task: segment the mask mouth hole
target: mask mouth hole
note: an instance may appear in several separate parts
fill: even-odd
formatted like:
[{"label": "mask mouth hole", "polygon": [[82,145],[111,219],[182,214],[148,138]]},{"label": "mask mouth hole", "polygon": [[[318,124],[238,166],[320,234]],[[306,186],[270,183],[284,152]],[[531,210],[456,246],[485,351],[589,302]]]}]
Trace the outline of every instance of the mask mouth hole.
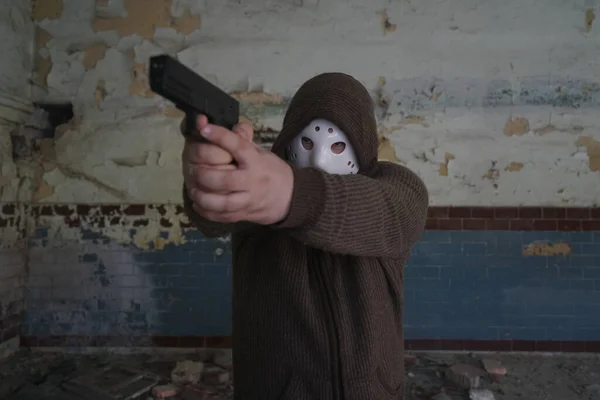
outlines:
[{"label": "mask mouth hole", "polygon": [[335,154],[339,154],[343,153],[346,147],[346,144],[343,142],[337,142],[331,145],[331,151]]},{"label": "mask mouth hole", "polygon": [[301,140],[302,145],[304,149],[308,150],[312,150],[314,146],[314,144],[312,140],[307,137],[302,137]]}]

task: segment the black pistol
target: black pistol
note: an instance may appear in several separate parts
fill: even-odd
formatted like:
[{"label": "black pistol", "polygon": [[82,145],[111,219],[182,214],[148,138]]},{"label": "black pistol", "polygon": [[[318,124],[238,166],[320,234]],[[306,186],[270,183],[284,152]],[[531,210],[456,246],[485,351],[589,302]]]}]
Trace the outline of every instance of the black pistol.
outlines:
[{"label": "black pistol", "polygon": [[[186,131],[184,135],[189,136],[195,129],[197,115],[202,114],[206,115],[210,123],[224,127],[231,130],[239,121],[239,102],[235,99],[172,57],[166,55],[150,56],[149,65],[149,85],[152,91],[170,101],[174,103],[176,107],[186,114]],[[204,140],[201,136],[195,135],[200,140]]]}]

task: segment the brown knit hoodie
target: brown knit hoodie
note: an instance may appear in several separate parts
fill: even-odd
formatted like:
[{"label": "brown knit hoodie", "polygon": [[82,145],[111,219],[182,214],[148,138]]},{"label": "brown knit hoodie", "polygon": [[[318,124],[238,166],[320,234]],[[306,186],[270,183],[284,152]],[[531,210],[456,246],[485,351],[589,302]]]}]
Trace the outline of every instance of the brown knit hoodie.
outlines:
[{"label": "brown knit hoodie", "polygon": [[205,235],[213,237],[233,233],[233,328],[235,400],[387,400],[404,398],[403,327],[403,264],[424,229],[428,200],[427,190],[416,174],[399,165],[377,161],[378,144],[373,104],[367,90],[352,77],[337,72],[317,75],[305,83],[294,96],[284,120],[283,129],[271,150],[284,159],[288,143],[312,120],[322,118],[333,122],[348,135],[359,159],[361,169],[357,175],[330,175],[313,168],[294,169],[294,188],[291,209],[286,219],[274,226],[260,226],[244,223],[225,225],[206,221],[192,211],[189,200],[184,193],[185,208],[190,219]]}]

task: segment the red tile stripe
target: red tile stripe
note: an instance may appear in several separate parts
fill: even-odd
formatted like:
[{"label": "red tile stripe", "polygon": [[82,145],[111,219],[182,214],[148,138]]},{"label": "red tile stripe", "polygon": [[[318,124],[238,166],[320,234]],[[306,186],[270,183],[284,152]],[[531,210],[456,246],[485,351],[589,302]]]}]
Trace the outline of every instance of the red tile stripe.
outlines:
[{"label": "red tile stripe", "polygon": [[[600,208],[523,207],[437,207],[429,207],[426,229],[431,230],[496,230],[529,231],[600,231]],[[26,206],[25,214],[34,217],[62,217],[68,226],[77,227],[83,220],[96,226],[119,225],[123,217],[134,221],[134,226],[142,226],[148,223],[148,211],[153,211],[153,215],[166,215],[168,206],[148,204],[126,205],[89,205],[55,204]],[[0,208],[0,228],[7,226],[14,226],[19,223],[19,208],[14,204],[2,204]],[[161,218],[160,223],[165,227],[171,227],[172,221],[166,218]],[[182,217],[181,228],[191,227],[186,219]],[[175,214],[183,215],[183,208],[177,205]],[[110,215],[110,219],[104,218]]]},{"label": "red tile stripe", "polygon": [[[77,347],[90,347],[101,346],[120,347],[124,346],[147,347],[196,348],[231,348],[232,340],[230,336],[166,336],[144,337],[112,337],[90,336],[53,336],[47,337],[21,336],[21,347],[58,347],[62,346]],[[522,352],[579,352],[600,353],[600,341],[541,341],[519,340],[467,340],[445,339],[407,339],[405,343],[405,348],[410,351],[489,351]]]},{"label": "red tile stripe", "polygon": [[569,208],[547,207],[430,207],[426,226],[427,230],[493,230],[528,231],[591,231],[600,230],[600,208]]}]

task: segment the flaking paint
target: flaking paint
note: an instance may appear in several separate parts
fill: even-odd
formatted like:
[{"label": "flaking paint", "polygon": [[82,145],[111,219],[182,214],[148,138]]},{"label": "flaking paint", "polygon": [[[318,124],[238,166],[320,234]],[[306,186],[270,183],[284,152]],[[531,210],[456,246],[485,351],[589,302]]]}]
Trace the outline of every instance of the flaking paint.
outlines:
[{"label": "flaking paint", "polygon": [[[183,142],[177,130],[181,113],[149,91],[147,84],[147,58],[166,51],[237,97],[242,103],[242,118],[264,134],[257,140],[266,146],[279,129],[288,100],[303,81],[319,72],[337,70],[355,75],[373,94],[380,123],[380,158],[407,165],[421,175],[430,189],[432,204],[475,205],[592,205],[599,199],[594,141],[599,141],[597,108],[600,104],[596,31],[589,17],[597,8],[551,0],[541,14],[533,0],[502,4],[444,1],[435,4],[417,0],[406,4],[377,1],[368,4],[327,0],[305,6],[300,2],[245,2],[154,0],[151,8],[139,0],[78,1],[37,3],[33,12],[37,32],[30,28],[18,30],[5,18],[2,26],[18,40],[35,39],[34,99],[71,99],[75,102],[77,119],[61,129],[52,154],[42,154],[42,163],[17,168],[10,163],[6,142],[0,147],[3,172],[0,199],[74,203],[179,203],[181,190],[180,153]],[[12,14],[18,5],[3,6]],[[7,55],[18,50],[6,47]]]}]

